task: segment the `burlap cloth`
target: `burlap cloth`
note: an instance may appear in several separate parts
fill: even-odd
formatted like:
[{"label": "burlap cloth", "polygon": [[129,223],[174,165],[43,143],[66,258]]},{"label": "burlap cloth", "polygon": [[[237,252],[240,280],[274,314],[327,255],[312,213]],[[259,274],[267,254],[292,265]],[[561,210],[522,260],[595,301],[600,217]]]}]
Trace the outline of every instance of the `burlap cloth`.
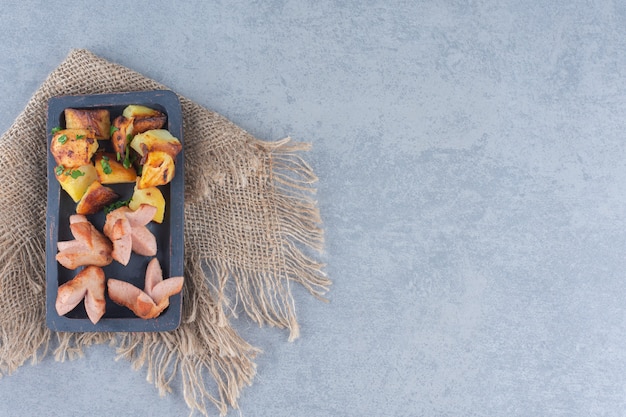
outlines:
[{"label": "burlap cloth", "polygon": [[0,329],[0,375],[9,374],[30,359],[35,363],[51,350],[58,361],[80,356],[85,346],[106,342],[116,347],[120,357],[128,358],[136,369],[146,368],[148,381],[154,383],[162,395],[170,391],[175,375],[182,384],[180,389],[190,410],[208,414],[207,404],[213,403],[222,415],[235,406],[243,386],[251,383],[255,374],[254,358],[258,351],[239,336],[228,323],[231,316],[242,310],[252,321],[287,328],[291,340],[299,336],[299,331],[290,285],[299,282],[320,300],[330,284],[314,254],[323,248],[323,235],[319,213],[312,195],[315,175],[299,154],[310,146],[287,139],[272,143],[260,141],[223,117],[182,97],[185,161],[185,276],[183,322],[177,331],[157,333],[53,333],[45,327],[46,112],[47,100],[56,95],[89,94],[162,89],[166,87],[129,69],[98,57],[86,50],[73,50],[59,67],[51,73],[10,128],[0,139]]}]

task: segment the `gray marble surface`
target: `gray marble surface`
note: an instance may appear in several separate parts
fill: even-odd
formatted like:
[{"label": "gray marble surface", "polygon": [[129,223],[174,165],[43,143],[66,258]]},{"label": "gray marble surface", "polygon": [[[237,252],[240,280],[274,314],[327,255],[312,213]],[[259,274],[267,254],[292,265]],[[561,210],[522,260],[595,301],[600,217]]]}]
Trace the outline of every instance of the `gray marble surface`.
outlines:
[{"label": "gray marble surface", "polygon": [[[24,0],[0,5],[0,131],[6,130],[50,71],[75,47],[86,48],[162,82],[178,92],[224,115],[261,139],[278,140],[288,135],[315,146],[305,157],[320,177],[317,196],[325,224],[327,273],[334,281],[329,304],[319,303],[299,287],[294,291],[303,336],[290,344],[284,331],[258,327],[243,318],[234,322],[242,336],[265,351],[258,359],[258,375],[230,416],[622,416],[626,409],[626,120],[626,5],[619,1],[368,1],[56,2]],[[164,398],[123,360],[115,362],[112,348],[101,346],[89,349],[83,359],[59,364],[50,357],[0,380],[0,416],[172,416],[188,414],[179,390]]]}]

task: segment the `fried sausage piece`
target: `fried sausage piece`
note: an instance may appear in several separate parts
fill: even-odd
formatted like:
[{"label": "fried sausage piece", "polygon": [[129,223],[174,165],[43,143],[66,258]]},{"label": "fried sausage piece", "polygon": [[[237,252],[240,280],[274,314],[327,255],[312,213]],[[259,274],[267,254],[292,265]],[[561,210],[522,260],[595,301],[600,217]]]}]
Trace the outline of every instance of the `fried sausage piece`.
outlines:
[{"label": "fried sausage piece", "polygon": [[57,313],[62,316],[70,312],[84,299],[84,305],[88,317],[93,324],[97,323],[105,313],[106,303],[104,295],[105,289],[105,276],[104,272],[100,267],[94,266],[88,266],[82,270],[71,280],[62,285],[58,289],[55,306]]}]

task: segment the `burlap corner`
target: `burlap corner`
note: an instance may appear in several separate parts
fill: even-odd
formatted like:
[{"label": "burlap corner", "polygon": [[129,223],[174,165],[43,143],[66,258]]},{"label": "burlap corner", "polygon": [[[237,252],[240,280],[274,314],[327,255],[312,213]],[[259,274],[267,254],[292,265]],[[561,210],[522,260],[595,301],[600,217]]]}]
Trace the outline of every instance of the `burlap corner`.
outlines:
[{"label": "burlap corner", "polygon": [[[251,383],[255,373],[254,357],[259,351],[238,336],[227,321],[234,305],[239,305],[252,320],[289,329],[291,341],[298,336],[299,332],[290,285],[293,281],[303,285],[320,300],[330,284],[318,262],[304,253],[309,247],[319,251],[324,243],[319,212],[311,196],[315,175],[299,154],[309,146],[286,139],[275,143],[260,141],[223,117],[181,96],[183,110],[185,145],[185,277],[183,323],[177,331],[164,333],[104,334],[58,333],[55,355],[60,360],[80,354],[83,347],[96,343],[110,343],[117,347],[120,355],[131,360],[134,366],[147,368],[148,376],[162,394],[168,392],[175,373],[181,373],[183,395],[190,409],[207,414],[207,403],[213,403],[223,415],[230,406],[235,408],[243,386]],[[0,375],[9,374],[28,360],[36,361],[49,350],[52,333],[45,326],[45,280],[46,102],[52,96],[152,90],[166,87],[134,71],[101,58],[86,50],[74,50],[47,78],[9,129],[0,139],[0,239]],[[214,378],[217,392],[208,390],[205,378]]]}]

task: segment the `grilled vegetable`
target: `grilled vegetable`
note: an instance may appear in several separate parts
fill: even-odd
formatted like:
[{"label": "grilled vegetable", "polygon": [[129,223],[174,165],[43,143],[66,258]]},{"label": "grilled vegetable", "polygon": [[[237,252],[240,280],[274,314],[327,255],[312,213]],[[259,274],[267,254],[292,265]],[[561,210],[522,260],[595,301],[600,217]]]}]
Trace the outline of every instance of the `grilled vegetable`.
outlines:
[{"label": "grilled vegetable", "polygon": [[151,130],[138,134],[132,139],[130,147],[143,157],[147,152],[158,151],[166,152],[174,159],[182,149],[182,145],[178,139],[172,135],[168,130],[161,129]]},{"label": "grilled vegetable", "polygon": [[98,143],[94,136],[93,132],[87,129],[64,129],[54,133],[51,143],[50,150],[57,164],[67,168],[73,168],[89,164],[93,155],[98,148]]},{"label": "grilled vegetable", "polygon": [[90,214],[94,214],[98,212],[108,205],[119,199],[119,195],[114,191],[111,188],[103,186],[99,181],[95,181],[86,189],[85,193],[77,205],[76,209],[76,213],[85,215]]},{"label": "grilled vegetable", "polygon": [[91,183],[97,180],[98,176],[95,168],[92,164],[88,164],[72,169],[67,169],[62,166],[57,166],[55,169],[55,175],[61,186],[75,202],[81,201],[80,200]]},{"label": "grilled vegetable", "polygon": [[95,139],[110,139],[110,114],[108,110],[104,109],[84,110],[67,108],[64,112],[66,123],[66,129],[84,129],[92,131]]},{"label": "grilled vegetable", "polygon": [[155,129],[161,129],[165,124],[167,118],[166,115],[156,110],[140,105],[128,105],[123,112],[123,116],[128,119],[133,118],[134,120],[134,126],[133,130],[135,134],[144,132]]},{"label": "grilled vegetable", "polygon": [[165,116],[164,114],[154,109],[145,106],[139,105],[128,105],[123,111],[123,116],[127,118],[132,118],[130,117],[139,118],[151,118]]},{"label": "grilled vegetable", "polygon": [[124,163],[116,161],[116,155],[112,153],[96,153],[94,160],[95,169],[100,183],[105,184],[128,183],[134,183],[137,177],[135,169],[131,166],[127,168],[122,164]]},{"label": "grilled vegetable", "polygon": [[142,174],[139,179],[138,186],[139,189],[143,189],[167,184],[172,180],[175,174],[175,166],[174,161],[170,155],[165,152],[159,151],[152,151],[147,154],[147,158],[145,162],[142,166]]},{"label": "grilled vegetable", "polygon": [[157,223],[162,223],[164,218],[165,208],[165,200],[163,195],[157,187],[148,187],[143,189],[139,189],[136,183],[134,190],[129,206],[130,210],[137,210],[143,204],[151,205],[157,208],[156,212],[151,220]]},{"label": "grilled vegetable", "polygon": [[127,118],[123,116],[115,117],[111,131],[111,141],[113,149],[116,154],[116,160],[123,161],[126,156],[129,144],[133,136],[133,118]]}]

